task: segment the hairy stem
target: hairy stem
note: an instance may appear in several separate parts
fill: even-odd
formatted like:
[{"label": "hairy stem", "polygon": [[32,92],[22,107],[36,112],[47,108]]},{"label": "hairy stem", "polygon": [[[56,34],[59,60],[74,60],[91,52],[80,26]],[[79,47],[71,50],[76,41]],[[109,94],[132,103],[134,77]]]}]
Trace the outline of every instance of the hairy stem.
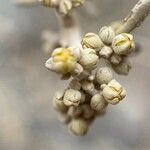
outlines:
[{"label": "hairy stem", "polygon": [[140,25],[145,19],[149,14],[150,12],[150,0],[139,0],[138,2],[133,8],[128,15],[124,20],[123,24],[117,29],[117,33],[119,33],[117,34],[125,32],[128,33],[135,29],[136,27],[140,26]]}]

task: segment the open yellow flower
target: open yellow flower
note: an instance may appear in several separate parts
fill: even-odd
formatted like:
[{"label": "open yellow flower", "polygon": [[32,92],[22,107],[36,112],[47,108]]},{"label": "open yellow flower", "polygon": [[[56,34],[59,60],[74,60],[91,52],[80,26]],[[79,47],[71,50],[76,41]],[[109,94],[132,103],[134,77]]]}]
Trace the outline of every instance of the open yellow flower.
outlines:
[{"label": "open yellow flower", "polygon": [[55,71],[55,72],[64,74],[71,73],[74,69],[77,62],[77,58],[75,56],[73,52],[73,48],[58,48],[54,50],[52,54],[52,56],[46,63],[46,67],[51,70]]}]

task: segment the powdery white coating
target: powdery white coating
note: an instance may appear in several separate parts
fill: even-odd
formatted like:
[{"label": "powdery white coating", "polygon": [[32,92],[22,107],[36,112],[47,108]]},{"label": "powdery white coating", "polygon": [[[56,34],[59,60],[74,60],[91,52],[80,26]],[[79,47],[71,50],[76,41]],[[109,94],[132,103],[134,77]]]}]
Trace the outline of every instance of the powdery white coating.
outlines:
[{"label": "powdery white coating", "polygon": [[115,33],[112,27],[110,26],[106,27],[108,26],[105,26],[101,28],[99,32],[99,35],[101,39],[104,43],[109,45],[110,43],[111,45],[113,38],[114,40],[115,34]]},{"label": "powdery white coating", "polygon": [[108,67],[101,67],[103,68],[99,68],[96,72],[95,78],[97,82],[101,85],[102,84],[107,84],[113,79],[113,75],[111,71]]},{"label": "powdery white coating", "polygon": [[94,50],[98,51],[102,48],[104,44],[103,43],[98,35],[94,33],[87,33],[82,39],[81,44],[83,48],[87,48],[96,49]]},{"label": "powdery white coating", "polygon": [[106,107],[107,103],[104,98],[103,95],[98,93],[99,94],[96,94],[92,97],[90,105],[93,110],[100,112],[101,111]]},{"label": "powdery white coating", "polygon": [[95,69],[97,65],[99,59],[97,55],[96,56],[96,51],[94,49],[86,48],[87,49],[83,49],[81,53],[82,53],[81,56],[80,63],[83,67],[84,69],[91,70]]},{"label": "powdery white coating", "polygon": [[87,133],[89,125],[88,122],[81,118],[77,118],[79,119],[71,119],[73,120],[69,123],[68,128],[70,132],[77,136],[83,136]]},{"label": "powdery white coating", "polygon": [[112,56],[113,50],[110,48],[112,47],[106,46],[105,46],[100,50],[99,54],[100,56],[107,59],[110,58],[111,54]]},{"label": "powdery white coating", "polygon": [[68,91],[67,89],[64,95],[63,101],[66,106],[78,106],[80,104],[81,100],[81,93],[77,90],[72,89],[68,89]]},{"label": "powdery white coating", "polygon": [[126,92],[124,88],[114,79],[110,81],[107,86],[103,89],[102,93],[106,101],[111,104],[116,104],[120,101],[126,96]]},{"label": "powdery white coating", "polygon": [[112,46],[113,50],[116,54],[121,55],[126,55],[130,53],[134,50],[135,46],[133,39],[133,36],[131,34],[123,33],[121,34],[120,34],[114,37],[116,38],[113,39]]}]

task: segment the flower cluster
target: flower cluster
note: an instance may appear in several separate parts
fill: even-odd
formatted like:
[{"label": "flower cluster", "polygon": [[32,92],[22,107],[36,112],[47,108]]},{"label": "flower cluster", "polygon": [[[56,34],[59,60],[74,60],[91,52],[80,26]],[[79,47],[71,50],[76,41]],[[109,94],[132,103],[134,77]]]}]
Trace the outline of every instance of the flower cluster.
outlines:
[{"label": "flower cluster", "polygon": [[89,128],[89,126],[94,120],[97,116],[102,116],[106,111],[108,104],[114,105],[118,103],[125,98],[126,94],[125,89],[121,86],[119,82],[114,79],[111,69],[107,67],[98,67],[99,60],[103,58],[108,60],[108,62],[116,67],[121,68],[120,72],[125,74],[129,70],[126,65],[125,59],[134,49],[133,35],[125,33],[116,35],[116,34],[112,27],[104,27],[100,30],[99,35],[94,33],[88,33],[83,37],[81,42],[82,48],[75,48],[71,47],[67,48],[58,48],[54,50],[51,57],[46,62],[46,67],[51,70],[60,74],[62,74],[62,78],[67,79],[71,77],[73,78],[70,82],[67,88],[62,92],[57,92],[53,99],[53,106],[58,112],[60,120],[68,125],[68,129],[72,133],[76,135],[85,135]]},{"label": "flower cluster", "polygon": [[65,15],[69,13],[73,8],[81,6],[85,1],[86,0],[40,0],[43,5],[47,7],[56,8],[59,13]]},{"label": "flower cluster", "polygon": [[127,75],[131,67],[131,64],[129,60],[128,59],[128,55],[134,50],[135,46],[133,39],[133,37],[131,34],[123,33],[116,35],[114,30],[113,28],[109,26],[109,27],[106,26],[101,28],[98,35],[94,33],[87,33],[83,38],[81,43],[83,48],[92,48],[96,50],[97,50],[99,57],[102,58],[107,59],[110,63],[114,69],[117,73]]},{"label": "flower cluster", "polygon": [[92,79],[90,78],[85,78],[87,79],[80,80],[76,78],[72,79],[67,89],[66,88],[63,92],[61,91],[56,92],[56,93],[53,99],[53,104],[54,108],[58,111],[60,121],[67,124],[68,126],[69,131],[74,134],[80,136],[84,135],[88,132],[89,126],[94,120],[97,116],[101,116],[106,112],[106,108],[108,104],[112,104],[114,105],[118,103],[123,99],[126,95],[125,89],[114,79],[112,73],[110,69],[106,67],[103,67],[96,70],[95,74]]}]

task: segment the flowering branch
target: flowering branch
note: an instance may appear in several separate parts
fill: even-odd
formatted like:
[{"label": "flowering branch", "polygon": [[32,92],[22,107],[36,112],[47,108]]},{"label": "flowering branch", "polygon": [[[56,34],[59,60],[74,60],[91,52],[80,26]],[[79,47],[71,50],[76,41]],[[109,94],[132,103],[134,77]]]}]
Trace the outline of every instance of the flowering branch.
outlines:
[{"label": "flowering branch", "polygon": [[117,33],[121,33],[125,32],[129,33],[130,32],[137,27],[140,26],[140,25],[149,14],[150,12],[150,0],[139,0],[138,2],[133,8],[128,15],[124,20],[123,24],[120,26],[121,27],[117,29]]},{"label": "flowering branch", "polygon": [[57,92],[54,97],[53,102],[54,107],[58,112],[61,117],[60,120],[68,124],[68,128],[73,134],[78,135],[84,135],[87,133],[89,126],[97,116],[101,116],[106,113],[106,109],[109,104],[116,105],[125,98],[126,94],[125,90],[117,80],[115,80],[111,71],[109,67],[104,67],[98,68],[99,60],[102,59],[109,63],[112,67],[118,74],[122,74],[127,75],[131,69],[131,65],[127,57],[134,51],[135,47],[134,38],[129,32],[133,30],[139,23],[145,19],[146,15],[148,15],[150,11],[150,0],[140,0],[132,10],[129,16],[123,22],[115,23],[115,25],[102,27],[98,34],[92,33],[88,33],[82,38],[81,43],[82,48],[80,47],[78,48],[74,47],[56,48],[53,52],[51,57],[46,61],[45,66],[50,70],[60,74],[67,79],[71,77],[73,78],[66,89],[61,92]]}]

